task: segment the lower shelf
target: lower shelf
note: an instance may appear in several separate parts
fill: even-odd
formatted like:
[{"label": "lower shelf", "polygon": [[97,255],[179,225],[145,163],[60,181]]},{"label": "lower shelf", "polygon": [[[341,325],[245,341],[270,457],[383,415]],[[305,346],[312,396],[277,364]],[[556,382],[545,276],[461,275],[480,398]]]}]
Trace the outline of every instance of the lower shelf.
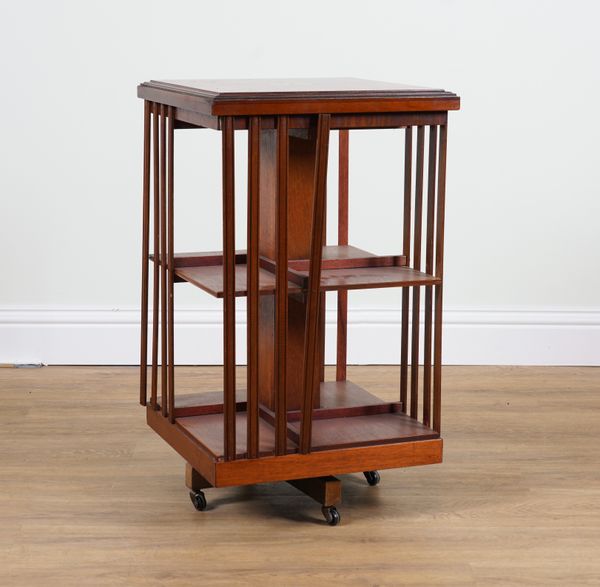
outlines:
[{"label": "lower shelf", "polygon": [[293,453],[280,456],[264,456],[252,459],[242,458],[226,461],[220,460],[191,432],[179,424],[179,419],[173,424],[149,405],[147,411],[147,423],[159,435],[214,487],[223,487],[282,481],[376,470],[434,464],[442,462],[443,442],[441,438],[414,440],[405,440],[383,444],[374,444],[363,446],[352,446],[328,450],[313,451],[307,454]]},{"label": "lower shelf", "polygon": [[[312,451],[321,451],[352,447],[368,446],[436,439],[439,434],[401,412],[399,403],[388,403],[349,381],[339,382],[326,382],[321,384],[321,407],[313,411]],[[176,424],[188,435],[206,448],[216,461],[223,460],[224,450],[224,420],[222,412],[222,392],[210,392],[179,397],[176,402]],[[261,457],[274,455],[275,438],[272,413],[262,407],[259,422],[259,453]],[[237,390],[236,453],[239,458],[244,458],[246,453],[246,415],[245,390]],[[297,452],[301,424],[298,412],[289,411],[288,416],[288,454]]]}]

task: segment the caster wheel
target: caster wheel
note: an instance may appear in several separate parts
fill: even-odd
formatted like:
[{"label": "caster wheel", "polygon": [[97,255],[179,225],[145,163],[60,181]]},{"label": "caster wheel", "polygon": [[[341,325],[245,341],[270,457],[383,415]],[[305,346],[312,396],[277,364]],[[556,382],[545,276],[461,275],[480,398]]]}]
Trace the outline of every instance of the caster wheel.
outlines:
[{"label": "caster wheel", "polygon": [[363,473],[367,481],[370,486],[375,486],[379,484],[380,480],[380,475],[378,471],[367,471]]},{"label": "caster wheel", "polygon": [[328,525],[332,526],[336,526],[340,523],[341,517],[337,509],[333,506],[326,507],[322,507],[322,512]]},{"label": "caster wheel", "polygon": [[200,511],[204,511],[206,509],[207,505],[206,497],[202,491],[190,491],[189,496],[190,494],[190,499],[194,506],[196,510]]}]

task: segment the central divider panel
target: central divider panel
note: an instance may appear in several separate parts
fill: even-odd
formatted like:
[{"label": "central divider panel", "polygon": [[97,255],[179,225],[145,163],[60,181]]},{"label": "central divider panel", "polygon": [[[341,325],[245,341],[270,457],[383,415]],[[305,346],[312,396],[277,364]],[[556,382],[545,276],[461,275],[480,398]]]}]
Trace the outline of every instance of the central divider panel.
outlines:
[{"label": "central divider panel", "polygon": [[[316,128],[291,130],[289,138],[288,173],[288,237],[287,241],[288,259],[293,260],[309,259],[310,255],[312,212],[313,208],[316,147]],[[269,129],[260,132],[260,218],[259,251],[261,256],[276,260],[276,252],[277,168],[277,131]],[[303,387],[304,343],[306,312],[306,298],[302,295],[290,295],[288,303],[287,376],[287,410],[301,410],[303,399]],[[275,406],[275,295],[260,295],[259,311],[259,402],[273,411]],[[318,381],[316,378],[313,407],[318,407],[320,403]],[[324,322],[320,329],[320,336],[324,337]]]}]

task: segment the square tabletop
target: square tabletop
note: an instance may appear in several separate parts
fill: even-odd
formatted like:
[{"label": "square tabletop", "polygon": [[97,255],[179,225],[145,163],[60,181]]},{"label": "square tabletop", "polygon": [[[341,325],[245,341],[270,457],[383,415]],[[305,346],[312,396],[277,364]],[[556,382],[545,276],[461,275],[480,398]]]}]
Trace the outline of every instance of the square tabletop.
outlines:
[{"label": "square tabletop", "polygon": [[357,113],[439,111],[455,110],[460,107],[460,100],[457,95],[442,89],[354,78],[282,78],[278,79],[212,79],[149,81],[138,85],[138,96],[144,99],[211,116],[218,116],[335,113]]}]

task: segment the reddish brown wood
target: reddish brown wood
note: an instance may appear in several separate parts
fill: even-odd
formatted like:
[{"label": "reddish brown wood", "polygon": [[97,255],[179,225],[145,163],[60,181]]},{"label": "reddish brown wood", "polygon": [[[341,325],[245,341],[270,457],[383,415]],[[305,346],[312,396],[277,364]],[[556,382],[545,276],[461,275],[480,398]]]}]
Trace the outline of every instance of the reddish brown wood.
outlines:
[{"label": "reddish brown wood", "polygon": [[159,318],[159,286],[160,268],[158,260],[158,255],[160,248],[160,191],[159,118],[159,106],[153,103],[153,224],[153,249],[154,253],[153,266],[153,314],[152,337],[152,356],[151,379],[151,404],[154,410],[157,405],[158,371]]},{"label": "reddish brown wood", "polygon": [[186,463],[185,472],[185,483],[186,487],[193,491],[197,491],[208,488],[212,488],[212,484],[207,480],[197,471],[188,463]]},{"label": "reddish brown wood", "polygon": [[[440,462],[442,292],[447,108],[458,107],[458,98],[448,92],[350,80],[239,81],[226,85],[215,82],[152,82],[139,88],[146,100],[161,102],[154,108],[147,102],[144,123],[144,175],[142,217],[142,284],[148,296],[150,258],[155,271],[153,287],[152,396],[147,411],[149,424],[187,460],[191,487],[221,486],[280,480],[312,479],[298,483],[311,495],[324,489],[319,476]],[[405,128],[403,255],[378,256],[348,246],[348,130],[352,128]],[[174,254],[174,128],[204,128],[221,129],[223,160],[223,252]],[[400,402],[386,403],[346,381],[347,291],[351,289],[402,286],[401,373]],[[224,391],[174,397],[174,281],[188,281],[223,299]],[[249,129],[248,218],[248,252],[235,250],[234,130]],[[326,248],[326,186],[328,139],[331,128],[340,129],[338,216],[338,246]],[[339,291],[336,382],[323,383],[325,291]],[[248,351],[247,390],[235,390],[235,295],[248,295]],[[423,424],[417,421],[419,409],[420,286],[424,286]],[[150,164],[154,153],[154,251],[150,256]],[[426,211],[424,207],[425,126],[430,126]],[[147,334],[148,302],[142,295],[142,322]],[[159,348],[161,355],[161,398],[157,401]],[[146,401],[144,375],[140,376],[140,402]],[[413,171],[413,126],[417,126],[415,167]]]},{"label": "reddish brown wood", "polygon": [[193,436],[189,434],[179,425],[178,421],[172,424],[157,411],[152,409],[151,406],[147,406],[146,413],[147,424],[157,433],[177,452],[199,472],[214,486],[215,474],[215,460],[212,454],[203,443]]},{"label": "reddish brown wood", "polygon": [[[400,402],[394,402],[390,404],[348,380],[342,382],[330,381],[320,383],[321,408],[315,408],[314,413],[318,418],[320,413],[342,413],[346,410],[350,410],[350,414],[356,408],[361,409],[365,408],[370,409],[374,406],[384,406],[376,413],[383,413],[396,410],[396,406],[400,406]],[[223,405],[224,396],[223,391],[209,391],[207,392],[177,394],[175,408],[177,416],[211,414],[224,412]],[[236,389],[236,412],[246,412],[247,389]],[[261,405],[261,417],[266,417],[265,414],[272,414],[271,422],[273,426],[275,422],[274,412]],[[298,420],[302,413],[297,410],[287,411],[289,420]],[[393,410],[389,409],[390,405],[394,406]]]},{"label": "reddish brown wood", "polygon": [[[368,257],[353,259],[331,259],[322,261],[321,289],[326,290],[392,287],[418,284],[435,284],[438,279],[425,273],[415,271],[404,266],[405,260],[403,256],[399,256]],[[180,262],[175,258],[175,275],[180,279],[193,284],[216,297],[223,297],[224,290],[222,264],[222,256],[209,253],[205,255],[186,253],[182,266],[178,266]],[[276,262],[260,257],[259,262],[259,291],[261,295],[274,294],[276,289]],[[235,259],[236,286],[235,296],[247,296],[247,268],[245,252],[237,252]],[[288,293],[298,293],[307,287],[308,271],[299,271],[289,268],[288,273]],[[353,247],[324,247],[324,254],[333,254],[330,249],[339,248],[344,249]],[[360,255],[368,254],[361,250]]]},{"label": "reddish brown wood", "polygon": [[258,454],[259,439],[258,410],[259,364],[258,356],[259,284],[259,196],[260,184],[259,180],[260,166],[260,119],[256,117],[251,117],[249,127],[248,144],[249,148],[248,157],[248,185],[247,230],[248,249],[247,260],[247,288],[248,292],[247,303],[247,374],[248,397],[247,426],[247,442],[248,458],[256,458]]},{"label": "reddish brown wood", "polygon": [[[215,460],[225,460],[225,448],[223,443],[224,435],[224,414],[216,413],[214,414],[198,415],[186,417],[178,417],[176,424],[182,427],[190,437],[201,441],[208,450]],[[247,414],[243,412],[235,412],[236,448],[235,459],[246,461],[257,461],[264,456],[273,456],[275,452],[275,430],[271,423],[262,418],[258,419],[259,433],[259,444],[256,458],[252,459],[247,458]],[[295,446],[290,439],[288,452],[295,451]]]},{"label": "reddish brown wood", "polygon": [[[373,267],[382,267],[405,266],[405,257],[402,255],[397,255],[377,256],[349,246],[324,246],[322,265],[322,270],[339,269],[347,269]],[[301,276],[308,277],[308,272],[310,264],[310,260],[290,260],[288,267]],[[357,256],[352,256],[346,253],[347,250],[353,250],[357,252]]]},{"label": "reddish brown wood", "polygon": [[[194,267],[184,267],[176,270],[176,275],[188,282],[193,284],[214,296],[220,299],[224,294],[223,270],[221,264],[213,265]],[[261,297],[274,294],[276,286],[276,276],[272,271],[259,268],[259,292]],[[247,295],[247,268],[246,264],[237,264],[234,266],[235,276],[235,295],[239,297]],[[289,281],[288,286],[290,293],[300,293],[301,287]]]},{"label": "reddish brown wood", "polygon": [[276,379],[275,408],[275,454],[280,455],[285,454],[287,450],[287,343],[288,317],[288,248],[287,244],[288,234],[288,174],[289,152],[288,123],[287,117],[283,116],[278,119],[277,134],[277,194],[276,217],[276,262],[275,337],[276,341],[275,352],[275,375]]},{"label": "reddish brown wood", "polygon": [[341,502],[341,481],[333,476],[324,476],[322,477],[304,479],[288,480],[287,482],[295,488],[309,496],[323,506],[333,506]]},{"label": "reddish brown wood", "polygon": [[348,295],[347,290],[339,289],[337,296],[337,338],[336,361],[336,381],[343,381],[346,379],[347,349],[347,324],[348,302]]},{"label": "reddish brown wood", "polygon": [[326,297],[325,292],[320,292],[319,309],[319,324],[318,328],[319,334],[318,362],[319,368],[318,373],[317,382],[321,382],[325,380],[325,354],[326,332]]},{"label": "reddish brown wood", "polygon": [[[443,275],[444,231],[445,201],[446,161],[447,135],[447,126],[440,126],[440,137],[438,171],[438,191],[436,227],[436,240],[435,265],[436,276],[442,279]],[[433,401],[433,428],[439,433],[441,429],[441,382],[442,360],[442,307],[443,287],[441,283],[435,287],[434,345]]]},{"label": "reddish brown wood", "polygon": [[[167,269],[166,265],[160,265],[161,287],[161,310],[160,315],[161,345],[161,399],[162,415],[167,417],[168,405],[168,375],[167,371],[168,361],[168,350],[167,335],[168,313]],[[160,112],[160,228],[161,258],[167,259],[167,254],[167,186],[166,125],[166,107],[162,104]]]},{"label": "reddish brown wood", "polygon": [[[339,159],[338,182],[338,245],[343,246],[348,245],[349,227],[349,130],[339,130]],[[346,290],[339,290],[337,294],[337,339],[336,362],[336,380],[341,381],[346,380],[347,346],[347,313],[348,295]]]},{"label": "reddish brown wood", "polygon": [[[404,128],[408,126],[447,124],[447,111],[433,111],[431,112],[390,112],[386,113],[332,114],[330,130]],[[221,130],[219,117],[195,112],[181,108],[176,108],[177,128],[210,128],[216,130]],[[314,123],[314,116],[297,114],[288,117],[288,128],[293,129],[309,129]],[[268,116],[261,116],[261,126],[264,130],[277,129],[277,116]],[[234,130],[246,130],[248,126],[248,117],[235,117],[234,122]]]},{"label": "reddish brown wood", "polygon": [[[310,226],[313,201],[316,139],[314,128],[300,137],[289,134],[288,165],[288,235],[287,239],[288,259],[307,259],[310,255]],[[275,231],[277,207],[277,131],[261,131],[261,228],[260,241],[261,255],[271,260],[276,258],[276,236]],[[273,358],[275,354],[275,296],[261,295],[260,313],[259,353],[261,370],[260,391],[260,401],[270,409],[274,409],[275,379],[275,370]],[[304,360],[304,335],[306,311],[306,298],[295,294],[299,290],[289,281],[288,288],[290,295],[288,303],[288,336],[286,348],[288,373],[298,369]],[[301,376],[287,377],[287,409],[299,408],[303,401],[303,385]],[[318,392],[313,399],[318,406]]]},{"label": "reddish brown wood", "polygon": [[[404,176],[403,228],[403,254],[408,265],[410,263],[411,231],[412,170],[412,128],[408,127],[405,131]],[[400,389],[400,400],[404,407],[404,411],[407,411],[408,389],[408,359],[409,341],[408,337],[409,323],[409,308],[410,300],[408,288],[405,287],[402,292],[401,348]]]},{"label": "reddish brown wood", "polygon": [[[397,412],[395,403],[338,410],[319,410],[319,417],[315,418],[313,424],[313,442],[312,451],[327,450],[353,446],[381,445],[432,439],[439,437],[438,433],[416,421],[405,414]],[[215,459],[222,460],[224,456],[223,433],[223,415],[216,410],[211,412],[206,408],[199,413],[191,416],[178,416],[177,423],[187,434],[205,447]],[[259,456],[274,455],[275,438],[272,413],[265,413],[259,421],[260,433]],[[237,457],[243,459],[247,455],[246,442],[246,414],[237,410]],[[299,443],[301,421],[292,418],[288,424],[288,452],[294,452]]]},{"label": "reddish brown wood", "polygon": [[[196,252],[174,253],[174,268],[207,266],[216,265],[223,266],[223,253],[215,251],[213,252]],[[246,264],[247,260],[246,250],[237,250],[235,254],[235,260],[236,264]]]},{"label": "reddish brown wood", "polygon": [[290,114],[310,114],[412,112],[444,111],[459,108],[460,100],[456,95],[443,90],[352,78],[315,79],[243,80],[183,80],[146,82],[138,86],[138,96],[194,112],[215,116],[240,116]]},{"label": "reddish brown wood", "polygon": [[174,257],[174,124],[173,109],[169,106],[168,113],[168,267],[168,321],[167,319],[168,329],[167,335],[168,341],[168,413],[172,424],[175,418],[174,411],[175,384],[174,365],[174,264],[173,255]]},{"label": "reddish brown wood", "polygon": [[142,264],[141,307],[141,317],[140,321],[141,327],[140,373],[140,404],[145,406],[147,402],[147,377],[148,317],[149,238],[150,206],[150,147],[151,103],[145,100],[144,108],[143,161],[142,218]]},{"label": "reddish brown wood", "polygon": [[[326,308],[327,302],[325,292],[321,292],[319,302],[319,323],[318,330],[319,334],[318,363],[319,369],[316,380],[315,389],[319,389],[319,383],[325,381],[325,355],[326,333]],[[325,182],[324,210],[323,214],[325,219],[323,223],[323,249],[327,244],[327,224],[326,220],[327,216],[327,185]],[[308,280],[305,286],[308,287]]]},{"label": "reddish brown wood", "polygon": [[314,402],[317,353],[319,306],[320,295],[321,263],[323,247],[325,212],[325,191],[326,187],[329,135],[329,114],[322,114],[318,119],[313,211],[311,229],[312,236],[306,323],[305,333],[304,372],[304,397],[300,447],[301,453],[309,453],[311,444],[311,430],[312,420],[311,413]]},{"label": "reddish brown wood", "polygon": [[[424,151],[424,127],[419,126],[417,130],[417,149],[415,195],[414,216],[414,253],[412,266],[417,270],[421,270],[422,230],[423,189]],[[419,356],[420,310],[420,287],[413,287],[412,322],[411,332],[412,336],[411,365],[411,392],[410,413],[411,417],[416,419],[418,415],[418,396]]]},{"label": "reddish brown wood", "polygon": [[[435,211],[436,167],[437,139],[437,126],[431,126],[429,140],[428,177],[427,219],[426,238],[426,259],[425,272],[433,273],[434,235]],[[432,287],[428,285],[425,289],[424,345],[423,395],[423,423],[427,426],[431,426],[431,370],[432,348]]]},{"label": "reddish brown wood", "polygon": [[235,382],[235,282],[235,199],[234,174],[234,140],[233,121],[227,116],[223,121],[222,139],[223,205],[223,265],[222,269],[223,291],[223,312],[224,318],[223,333],[224,355],[224,418],[223,435],[224,455],[226,460],[236,459],[236,439]]},{"label": "reddish brown wood", "polygon": [[349,163],[350,141],[350,132],[347,130],[340,130],[339,135],[339,158],[338,181],[338,245],[348,245],[348,193],[349,189],[348,178]]},{"label": "reddish brown wood", "polygon": [[[198,416],[210,414],[224,414],[224,403],[216,404],[204,404],[196,405],[194,401],[189,405],[181,405],[177,402],[174,410],[176,419],[177,418],[192,416]],[[247,412],[247,401],[238,401],[236,404],[236,412]],[[222,393],[220,399],[222,402]]]},{"label": "reddish brown wood", "polygon": [[[400,402],[384,403],[383,402],[370,405],[351,406],[343,407],[321,408],[313,410],[313,420],[322,419],[347,418],[361,416],[368,416],[377,414],[394,413],[401,411],[402,406]],[[288,422],[296,422],[301,420],[301,412],[296,411],[288,413]]]},{"label": "reddish brown wood", "polygon": [[367,267],[348,270],[323,270],[321,274],[321,289],[328,291],[332,291],[342,288],[349,290],[354,289],[369,289],[385,287],[397,287],[434,284],[439,282],[439,278],[405,267]]},{"label": "reddish brown wood", "polygon": [[[354,416],[338,418],[315,418],[312,424],[312,442],[311,451],[328,450],[351,446],[358,446],[379,445],[436,438],[440,435],[430,428],[425,426],[403,413],[378,413],[361,416]],[[291,440],[297,443],[300,437],[300,423],[292,422],[289,424]]]},{"label": "reddish brown wood", "polygon": [[447,120],[447,112],[392,112],[377,114],[370,113],[352,114],[334,114],[331,118],[331,128],[343,130],[362,129],[373,129],[404,128],[412,126],[435,124],[446,124]]},{"label": "reddish brown wood", "polygon": [[326,475],[332,475],[380,469],[414,466],[438,463],[442,462],[442,439],[431,440],[376,446],[354,447],[335,450],[319,451],[307,454],[292,454],[254,460],[241,459],[230,463],[224,462],[216,464],[215,472],[216,477],[215,486],[219,487],[277,481]]}]

